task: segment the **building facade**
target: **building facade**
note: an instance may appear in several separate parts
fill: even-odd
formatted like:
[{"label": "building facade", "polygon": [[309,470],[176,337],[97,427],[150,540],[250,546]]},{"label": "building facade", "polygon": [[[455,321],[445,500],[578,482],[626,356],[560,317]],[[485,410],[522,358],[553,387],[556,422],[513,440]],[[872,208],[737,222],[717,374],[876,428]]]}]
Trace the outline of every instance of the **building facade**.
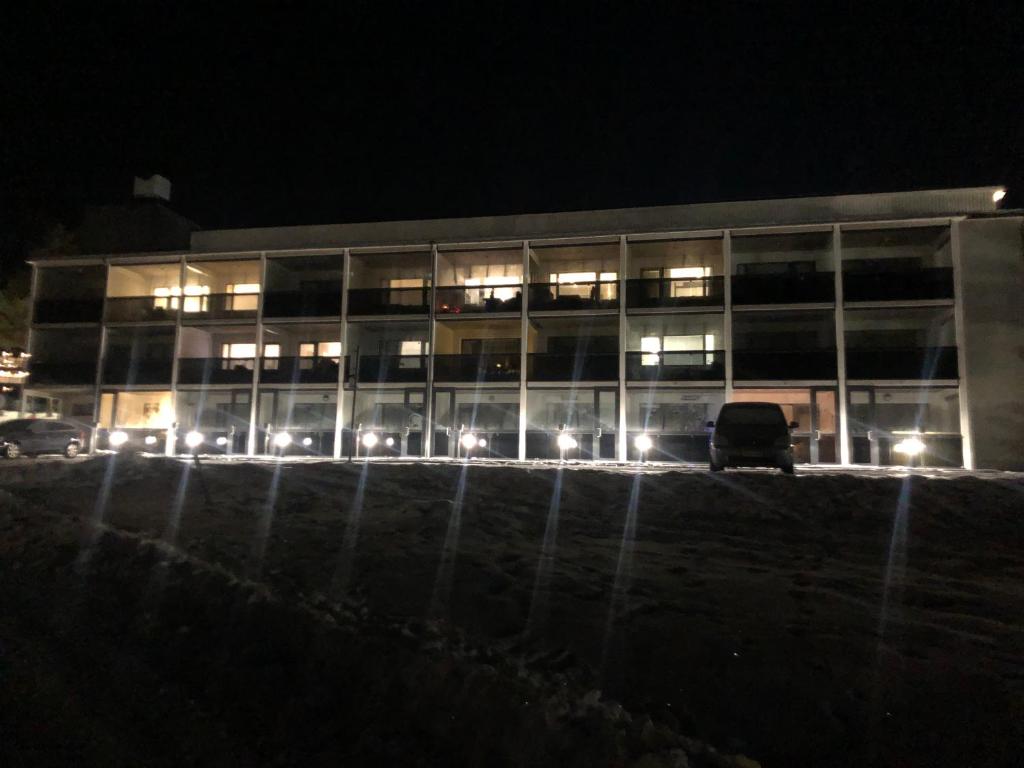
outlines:
[{"label": "building facade", "polygon": [[815,463],[1021,468],[1024,454],[1021,215],[999,210],[1000,188],[967,189],[485,218],[194,232],[188,250],[64,257],[34,263],[30,376],[22,408],[45,401],[47,413],[97,426],[97,445],[115,430],[144,445],[182,452],[185,433],[200,432],[205,450],[240,454],[636,460],[639,435],[650,439],[647,460],[706,462],[709,422],[725,401],[777,401],[794,422],[797,461]]}]

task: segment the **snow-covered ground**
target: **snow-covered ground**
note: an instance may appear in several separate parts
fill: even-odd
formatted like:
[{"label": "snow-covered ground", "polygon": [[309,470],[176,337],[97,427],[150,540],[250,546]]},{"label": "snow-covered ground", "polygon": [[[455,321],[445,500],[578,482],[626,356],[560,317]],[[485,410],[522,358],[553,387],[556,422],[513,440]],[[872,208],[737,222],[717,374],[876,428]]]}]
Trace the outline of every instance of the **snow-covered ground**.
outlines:
[{"label": "snow-covered ground", "polygon": [[[416,721],[426,703],[416,698],[398,735],[355,755],[422,748],[422,743],[494,742],[494,753],[458,753],[479,765],[531,764],[527,733],[561,764],[583,743],[601,746],[585,764],[727,764],[700,744],[751,755],[767,765],[1011,765],[1024,735],[1024,477],[1012,474],[807,467],[792,478],[770,471],[712,473],[665,465],[577,465],[376,461],[367,463],[203,459],[199,472],[186,460],[108,456],[79,461],[18,461],[0,466],[0,588],[29,606],[54,593],[106,616],[115,606],[89,603],[112,591],[123,598],[126,637],[181,626],[190,643],[173,634],[168,646],[201,659],[210,634],[219,666],[197,664],[205,679],[235,661],[252,673],[252,659],[224,656],[224,643],[247,643],[216,623],[239,621],[259,635],[263,625],[235,612],[220,592],[182,586],[199,578],[159,564],[170,559],[286,606],[324,613],[362,638],[392,630],[415,646],[404,690],[432,691],[445,701],[416,659],[443,657],[473,680],[479,663],[497,672],[485,699],[453,694],[451,731]],[[217,694],[191,681],[178,663],[133,653],[133,658],[169,686],[194,706],[216,708]],[[511,714],[498,689],[543,703],[540,723]],[[15,638],[49,626],[39,617],[0,628]],[[618,735],[584,729],[578,727],[597,711]],[[264,725],[283,734],[296,704],[284,702],[281,721]],[[168,624],[163,617],[184,601],[190,608]],[[487,727],[495,721],[507,725],[505,742]],[[226,717],[223,728],[238,734],[240,725]],[[188,616],[208,603],[204,617]]]}]

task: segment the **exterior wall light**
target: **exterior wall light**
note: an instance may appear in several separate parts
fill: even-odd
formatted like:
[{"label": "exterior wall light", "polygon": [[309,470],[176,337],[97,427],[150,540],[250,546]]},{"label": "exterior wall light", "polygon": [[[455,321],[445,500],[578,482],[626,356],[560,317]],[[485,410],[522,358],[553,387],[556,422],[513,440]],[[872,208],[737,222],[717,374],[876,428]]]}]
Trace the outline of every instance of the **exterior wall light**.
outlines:
[{"label": "exterior wall light", "polygon": [[477,446],[481,448],[482,448],[486,447],[488,441],[484,438],[480,438],[477,442]]},{"label": "exterior wall light", "polygon": [[461,444],[467,451],[472,449],[478,445],[478,441],[475,435],[471,433],[465,433],[460,440]]},{"label": "exterior wall light", "polygon": [[645,433],[636,436],[634,440],[634,444],[641,456],[651,450],[653,443],[652,439]]},{"label": "exterior wall light", "polygon": [[144,439],[144,443],[148,446],[156,445],[157,441],[156,437],[152,435],[147,435]]},{"label": "exterior wall light", "polygon": [[228,439],[224,436],[220,436],[216,438],[216,444],[219,446],[224,446],[228,444]]},{"label": "exterior wall light", "polygon": [[557,436],[557,446],[562,451],[566,451],[574,449],[578,447],[578,443],[577,440],[567,433],[563,432]]},{"label": "exterior wall light", "polygon": [[195,449],[199,447],[204,441],[204,435],[196,430],[192,430],[187,433],[185,437],[185,443],[188,448]]},{"label": "exterior wall light", "polygon": [[912,457],[919,455],[925,449],[925,445],[917,436],[910,436],[899,441],[893,447],[893,451]]},{"label": "exterior wall light", "polygon": [[370,449],[374,448],[377,444],[379,440],[376,434],[372,432],[367,432],[362,436],[361,441],[362,444],[365,448]]},{"label": "exterior wall light", "polygon": [[127,433],[121,430],[117,430],[110,433],[108,439],[109,445],[114,448],[119,448],[128,442],[129,437]]},{"label": "exterior wall light", "polygon": [[273,436],[273,445],[278,448],[283,449],[288,447],[292,441],[291,435],[286,432],[279,432]]},{"label": "exterior wall light", "polygon": [[994,203],[998,203],[1004,199],[1006,195],[1006,190],[1002,188],[994,191],[992,195],[992,199]]},{"label": "exterior wall light", "polygon": [[389,436],[385,440],[385,445],[388,447],[393,447],[395,442],[394,438]]},{"label": "exterior wall light", "polygon": [[305,437],[302,441],[302,445],[306,447],[307,447],[311,446],[313,441],[311,437]]}]

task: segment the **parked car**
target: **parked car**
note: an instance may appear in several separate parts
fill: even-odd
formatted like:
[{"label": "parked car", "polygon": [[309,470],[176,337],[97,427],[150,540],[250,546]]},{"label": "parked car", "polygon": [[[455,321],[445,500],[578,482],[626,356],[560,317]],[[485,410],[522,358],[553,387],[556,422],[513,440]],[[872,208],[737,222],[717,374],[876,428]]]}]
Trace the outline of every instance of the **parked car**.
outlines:
[{"label": "parked car", "polygon": [[723,404],[716,422],[708,422],[708,427],[713,429],[710,447],[710,471],[715,472],[730,466],[775,466],[790,475],[794,472],[793,448],[790,430],[798,427],[797,422],[787,423],[781,407],[775,403],[744,402]]},{"label": "parked car", "polygon": [[16,458],[22,455],[30,455],[48,453],[60,453],[69,458],[73,458],[79,454],[84,444],[83,435],[78,427],[66,422],[44,419],[14,419],[0,422],[0,454],[8,458]]}]

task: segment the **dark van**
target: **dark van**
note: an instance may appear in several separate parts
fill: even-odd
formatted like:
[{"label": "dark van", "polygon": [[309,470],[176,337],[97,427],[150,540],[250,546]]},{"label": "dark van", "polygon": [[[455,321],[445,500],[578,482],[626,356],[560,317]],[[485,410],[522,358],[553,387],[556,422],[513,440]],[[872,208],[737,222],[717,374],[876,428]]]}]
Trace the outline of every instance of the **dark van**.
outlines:
[{"label": "dark van", "polygon": [[73,458],[79,454],[83,445],[83,435],[77,427],[69,423],[47,419],[14,419],[0,422],[0,454],[8,458],[16,458],[20,456],[47,453],[59,453],[69,458]]},{"label": "dark van", "polygon": [[708,427],[713,429],[710,446],[710,471],[715,472],[730,466],[774,466],[789,474],[794,472],[793,449],[790,430],[799,427],[796,422],[787,423],[780,405],[772,403],[744,402],[723,404],[716,422],[708,422]]}]

